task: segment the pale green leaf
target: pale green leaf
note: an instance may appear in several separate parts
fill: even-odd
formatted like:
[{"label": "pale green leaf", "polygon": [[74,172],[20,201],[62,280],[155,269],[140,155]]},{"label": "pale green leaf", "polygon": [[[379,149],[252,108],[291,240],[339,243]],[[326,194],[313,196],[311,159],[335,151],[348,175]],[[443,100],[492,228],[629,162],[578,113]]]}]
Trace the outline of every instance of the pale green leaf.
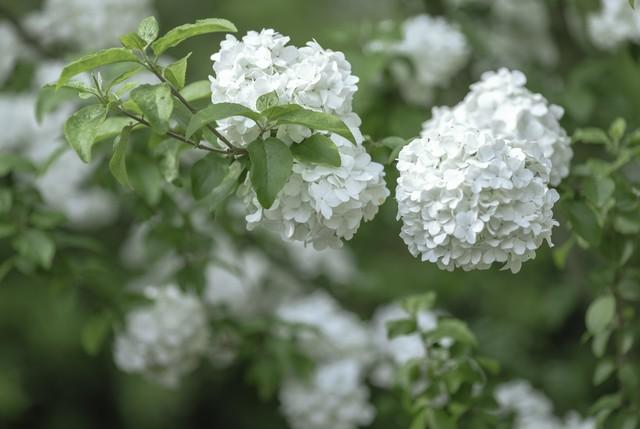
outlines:
[{"label": "pale green leaf", "polygon": [[124,62],[139,62],[137,57],[128,48],[110,48],[89,54],[78,59],[69,64],[63,69],[56,85],[57,89],[63,87],[72,77],[84,72],[86,72],[105,65]]},{"label": "pale green leaf", "polygon": [[589,307],[586,314],[586,325],[589,332],[595,335],[604,331],[614,319],[616,307],[615,300],[612,295],[605,295],[596,299]]},{"label": "pale green leaf", "polygon": [[615,190],[615,182],[608,177],[596,177],[590,176],[585,180],[584,189],[585,195],[589,201],[597,207],[604,207],[612,197]]},{"label": "pale green leaf", "polygon": [[40,230],[32,229],[28,229],[20,234],[14,239],[13,246],[19,254],[46,269],[50,269],[55,252],[55,244],[49,235]]},{"label": "pale green leaf", "polygon": [[120,37],[120,41],[124,48],[135,49],[143,50],[145,47],[145,42],[137,33],[131,32]]},{"label": "pale green leaf", "polygon": [[256,102],[256,107],[259,112],[264,111],[274,106],[278,105],[279,101],[279,96],[278,98],[277,92],[274,91],[263,95],[258,98]]},{"label": "pale green leaf", "polygon": [[200,80],[187,85],[182,89],[181,88],[180,93],[186,101],[191,102],[202,99],[211,99],[211,88],[209,80]]},{"label": "pale green leaf", "polygon": [[151,44],[152,51],[158,56],[170,48],[176,46],[189,38],[201,35],[218,32],[236,32],[237,28],[230,22],[224,19],[209,18],[207,19],[199,20],[192,24],[188,24],[182,25],[171,30]]},{"label": "pale green leaf", "polygon": [[158,85],[142,85],[138,87],[131,92],[131,98],[137,105],[147,121],[151,124],[152,129],[159,134],[165,134],[170,129],[169,120],[173,111],[173,100],[170,87],[166,84]]},{"label": "pale green leaf", "polygon": [[86,163],[90,162],[91,158],[91,151],[96,139],[99,128],[105,121],[107,113],[107,109],[104,105],[98,104],[83,107],[70,117],[64,125],[64,134],[67,141],[78,154],[82,161]]},{"label": "pale green leaf", "polygon": [[150,16],[143,19],[139,25],[137,32],[137,35],[148,45],[157,39],[159,31],[159,26],[157,21],[154,16]]},{"label": "pale green leaf", "polygon": [[126,117],[108,117],[98,128],[97,133],[95,137],[95,143],[106,140],[114,138],[120,134],[125,127],[130,126],[137,124],[136,120]]},{"label": "pale green leaf", "polygon": [[184,57],[168,66],[164,70],[164,77],[172,83],[176,88],[181,89],[185,86],[186,73],[188,60],[191,55],[191,52]]}]

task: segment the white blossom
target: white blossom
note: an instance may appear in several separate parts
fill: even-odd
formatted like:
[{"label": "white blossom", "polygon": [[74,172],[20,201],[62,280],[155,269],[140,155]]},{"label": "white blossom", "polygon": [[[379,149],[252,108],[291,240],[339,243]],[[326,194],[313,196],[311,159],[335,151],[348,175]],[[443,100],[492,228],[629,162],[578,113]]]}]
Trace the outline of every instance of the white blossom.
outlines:
[{"label": "white blossom", "polygon": [[[240,40],[232,35],[227,35],[218,52],[212,55],[214,76],[210,76],[213,103],[229,102],[241,104],[255,110],[258,97],[276,91],[280,104],[298,104],[306,108],[337,115],[347,119],[354,116],[352,112],[352,100],[357,88],[358,78],[351,74],[351,66],[342,53],[324,49],[316,42],[310,42],[302,48],[288,45],[290,39],[271,29],[266,29],[259,32],[251,31]],[[252,120],[244,118],[231,118],[218,122],[220,131],[235,144],[243,146],[258,138],[259,128]],[[277,136],[285,140],[298,142],[311,134],[309,130],[299,126],[287,126],[282,128]]]},{"label": "white blossom", "polygon": [[465,270],[488,269],[494,262],[501,263],[513,272],[519,272],[522,263],[535,257],[535,252],[544,240],[550,243],[552,227],[558,224],[553,218],[552,207],[559,198],[556,191],[548,187],[549,162],[541,156],[537,145],[514,144],[511,140],[496,136],[490,131],[453,124],[429,130],[401,150],[397,166],[400,173],[396,194],[399,212],[398,217],[403,221],[401,236],[414,256],[421,255],[422,260],[437,263],[440,268],[450,270],[459,267]]},{"label": "white blossom", "polygon": [[312,373],[309,380],[305,380],[298,378],[290,378],[285,381],[280,391],[280,399],[282,411],[293,429],[353,429],[371,424],[375,416],[375,408],[368,402],[369,392],[363,380],[362,368],[359,362],[347,359],[319,365]]},{"label": "white blossom", "polygon": [[373,162],[363,146],[354,144],[344,138],[334,134],[330,137],[339,149],[341,160],[341,167],[335,167],[294,162],[292,174],[270,209],[262,208],[248,180],[241,191],[248,211],[246,221],[250,230],[258,226],[263,226],[279,234],[285,239],[310,243],[319,250],[329,247],[336,248],[342,246],[342,240],[349,240],[355,235],[362,221],[369,221],[377,214],[379,207],[390,193],[384,181],[384,170],[381,164]]},{"label": "white blossom", "polygon": [[3,55],[0,55],[0,85],[2,85],[8,78],[13,71],[16,63],[20,57],[24,48],[22,45],[13,28],[9,24],[0,23],[0,51]]},{"label": "white blossom", "polygon": [[402,26],[403,39],[393,43],[375,42],[371,45],[374,51],[378,50],[402,58],[391,63],[391,71],[397,83],[404,98],[409,102],[419,105],[426,105],[432,102],[435,89],[448,86],[451,80],[467,63],[470,55],[470,49],[464,35],[456,26],[451,24],[441,17],[434,17],[427,15],[419,15],[407,19]]},{"label": "white blossom", "polygon": [[632,9],[627,0],[601,0],[601,9],[597,12],[591,13],[588,18],[588,28],[589,34],[594,44],[602,49],[611,50],[623,43],[627,41],[635,43],[640,43],[640,8]]},{"label": "white blossom", "polygon": [[284,241],[289,256],[292,260],[294,265],[305,275],[312,279],[321,276],[325,276],[333,282],[344,284],[351,282],[358,274],[354,256],[350,250],[345,247],[336,249],[330,248],[322,250],[316,250],[312,247],[299,242]]},{"label": "white blossom", "polygon": [[205,354],[209,335],[204,307],[196,296],[181,291],[173,285],[162,287],[147,287],[143,293],[153,303],[133,311],[127,315],[125,328],[115,338],[114,358],[118,367],[125,372],[138,373],[169,387],[175,387],[183,376],[195,369],[201,357]]},{"label": "white blossom", "polygon": [[551,161],[550,183],[554,186],[558,185],[564,177],[568,176],[573,152],[570,146],[570,139],[559,122],[565,112],[561,107],[550,103],[541,94],[533,93],[526,88],[526,76],[518,71],[511,71],[504,69],[495,72],[488,72],[483,75],[481,80],[471,86],[471,90],[464,100],[452,109],[444,108],[433,109],[433,118],[423,125],[423,131],[428,132],[451,120],[477,128],[491,130],[496,136],[505,138],[517,145],[538,147],[542,156]]}]

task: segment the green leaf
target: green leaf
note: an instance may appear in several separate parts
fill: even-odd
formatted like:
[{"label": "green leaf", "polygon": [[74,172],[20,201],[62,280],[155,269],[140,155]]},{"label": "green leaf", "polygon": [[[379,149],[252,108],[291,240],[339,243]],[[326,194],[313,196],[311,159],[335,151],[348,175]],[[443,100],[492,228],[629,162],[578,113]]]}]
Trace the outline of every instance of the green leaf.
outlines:
[{"label": "green leaf", "polygon": [[7,276],[13,267],[14,265],[14,259],[12,258],[7,258],[1,263],[0,264],[0,285],[2,281],[6,276]]},{"label": "green leaf", "polygon": [[209,80],[200,80],[187,85],[179,92],[188,102],[192,102],[198,100],[208,98],[206,99],[211,99],[211,88]]},{"label": "green leaf", "polygon": [[607,295],[599,297],[589,307],[586,314],[586,325],[589,332],[595,335],[604,331],[614,319],[616,307],[615,300],[612,295]]},{"label": "green leaf", "polygon": [[13,201],[13,196],[10,190],[8,189],[0,189],[0,213],[8,213],[11,209]]},{"label": "green leaf", "polygon": [[418,327],[415,320],[411,319],[399,319],[395,320],[391,320],[386,323],[387,336],[389,339],[393,339],[397,337],[409,335],[417,332]]},{"label": "green leaf", "polygon": [[276,91],[271,92],[263,95],[258,98],[256,103],[256,107],[259,112],[262,112],[274,106],[278,105],[279,101],[279,98]]},{"label": "green leaf", "polygon": [[596,248],[600,244],[602,236],[602,230],[598,223],[597,216],[589,206],[582,202],[573,202],[569,208],[569,216],[574,232],[588,244]]},{"label": "green leaf", "polygon": [[180,152],[187,147],[180,142],[172,138],[163,141],[154,151],[154,153],[159,153],[161,157],[160,167],[160,171],[166,182],[173,183],[179,178],[180,158]]},{"label": "green leaf", "polygon": [[131,129],[130,127],[125,127],[114,142],[113,154],[109,163],[109,168],[112,174],[122,186],[130,189],[132,188],[128,177],[126,163],[127,146]]},{"label": "green leaf", "polygon": [[630,5],[632,9],[635,9],[636,4],[636,0],[627,0],[629,1],[629,5]]},{"label": "green leaf", "polygon": [[589,201],[597,207],[604,207],[613,195],[615,188],[615,182],[608,177],[596,177],[590,176],[585,180],[584,189],[584,194]]},{"label": "green leaf", "polygon": [[609,136],[602,130],[597,128],[581,128],[583,129],[578,129],[574,132],[573,139],[573,143],[599,144],[606,145],[610,144]]},{"label": "green leaf", "polygon": [[50,269],[55,252],[55,244],[48,234],[36,229],[30,229],[23,232],[14,239],[13,245],[16,251],[21,255],[46,269]]},{"label": "green leaf", "polygon": [[95,143],[106,140],[114,138],[119,135],[125,127],[132,126],[138,123],[135,120],[127,117],[108,117],[99,127],[95,139]]},{"label": "green leaf", "polygon": [[143,19],[139,25],[137,32],[137,35],[148,45],[157,39],[159,31],[159,26],[157,21],[154,16],[150,16]]},{"label": "green leaf", "polygon": [[570,239],[565,242],[561,245],[554,248],[552,252],[553,261],[557,268],[562,269],[566,268],[566,263],[569,255],[575,244],[575,240],[572,236]]},{"label": "green leaf", "polygon": [[[349,128],[341,119],[336,116],[322,112],[318,112],[305,109],[299,106],[293,107],[289,106],[289,110],[286,110],[286,106],[281,108],[281,106],[276,106],[265,111],[264,114],[267,118],[273,119],[276,125],[301,125],[319,131],[328,131],[339,135],[349,140],[354,143],[356,142],[355,138]],[[277,112],[276,116],[273,112]]]},{"label": "green leaf", "polygon": [[137,57],[128,48],[110,48],[89,54],[78,59],[69,64],[63,69],[56,85],[56,88],[60,88],[68,82],[72,77],[84,72],[86,72],[105,65],[124,62],[139,62]]},{"label": "green leaf", "polygon": [[[134,66],[134,67],[122,73],[112,80],[107,88],[107,90],[126,81],[137,74],[145,70],[144,66]],[[137,86],[137,83],[130,83],[133,84]]]},{"label": "green leaf", "polygon": [[602,332],[594,335],[592,343],[592,350],[594,355],[599,358],[605,355],[607,345],[611,335],[611,330],[606,330]]},{"label": "green leaf", "polygon": [[23,172],[33,173],[37,171],[37,169],[32,162],[25,158],[19,155],[8,153],[2,153],[2,156],[0,156],[0,177],[4,176],[10,172],[14,171]]},{"label": "green leaf", "polygon": [[640,220],[637,216],[631,215],[627,215],[619,214],[614,218],[613,225],[615,230],[620,233],[626,235],[634,235],[640,233]]},{"label": "green leaf", "polygon": [[201,129],[211,123],[223,119],[235,116],[240,116],[249,118],[257,122],[260,118],[259,114],[244,106],[239,104],[229,103],[216,103],[218,104],[213,104],[200,111],[193,117],[188,126],[185,135],[188,139]]},{"label": "green leaf", "polygon": [[142,85],[138,87],[131,92],[131,97],[143,114],[146,120],[150,123],[153,130],[159,134],[164,134],[168,132],[170,127],[169,120],[173,111],[173,100],[170,87],[166,84],[158,85]]},{"label": "green leaf", "polygon": [[270,208],[273,204],[278,194],[288,180],[292,171],[293,161],[293,157],[289,148],[286,144],[276,138],[269,138],[265,140],[257,140],[251,143],[248,147],[249,156],[251,163],[250,175],[252,184],[261,205],[266,209]]},{"label": "green leaf", "polygon": [[120,37],[120,41],[123,47],[130,49],[136,49],[143,50],[145,47],[145,42],[137,33],[131,32]]},{"label": "green leaf", "polygon": [[201,199],[209,195],[213,189],[220,185],[226,177],[229,167],[228,161],[221,157],[213,154],[209,154],[194,164],[191,170],[191,187],[194,198]]},{"label": "green leaf", "polygon": [[608,379],[612,375],[616,368],[614,362],[610,360],[602,360],[597,366],[594,373],[593,380],[594,385],[598,385],[602,383]]},{"label": "green leaf", "polygon": [[102,313],[92,318],[87,322],[82,331],[81,338],[83,347],[86,353],[93,356],[97,354],[101,349],[111,330],[113,319],[110,313]]},{"label": "green leaf", "polygon": [[163,73],[165,78],[171,82],[176,88],[181,89],[185,86],[186,73],[188,60],[191,55],[191,52],[181,59],[173,63],[165,68]]},{"label": "green leaf", "polygon": [[428,429],[455,429],[456,427],[454,421],[443,410],[435,409],[430,409],[427,411]]},{"label": "green leaf", "polygon": [[98,104],[86,106],[75,113],[68,119],[64,126],[64,134],[67,141],[78,154],[82,161],[86,163],[90,162],[91,158],[91,151],[96,139],[99,128],[105,121],[107,113],[107,109],[104,105]]},{"label": "green leaf", "polygon": [[159,202],[162,195],[162,188],[164,180],[156,164],[148,159],[133,153],[129,157],[127,170],[130,183],[134,190],[143,197],[146,202],[151,206],[155,206]]},{"label": "green leaf", "polygon": [[341,161],[340,154],[336,145],[329,137],[319,134],[315,134],[310,137],[297,144],[294,143],[290,148],[295,158],[305,163],[322,164],[334,167],[341,167]]},{"label": "green leaf", "polygon": [[461,344],[474,346],[478,343],[474,335],[469,329],[465,323],[459,320],[453,319],[444,319],[439,321],[437,327],[432,331],[427,334],[429,338],[434,341],[438,341],[445,338],[450,338]]},{"label": "green leaf", "polygon": [[152,51],[158,56],[170,48],[176,46],[189,38],[200,35],[218,32],[236,32],[237,28],[230,22],[224,19],[208,18],[210,19],[197,20],[195,23],[182,25],[171,30],[151,44]]},{"label": "green leaf", "polygon": [[77,97],[79,92],[88,94],[92,93],[92,89],[89,87],[82,84],[77,84],[72,81],[73,85],[65,85],[57,91],[55,85],[51,84],[43,86],[38,93],[35,109],[36,119],[40,124],[46,114],[56,109],[60,105]]},{"label": "green leaf", "polygon": [[211,211],[215,211],[229,196],[233,194],[239,185],[239,180],[242,176],[245,169],[244,165],[238,161],[233,161],[228,170],[228,171],[221,184],[216,187],[211,191],[206,200]]},{"label": "green leaf", "polygon": [[401,305],[404,310],[413,317],[418,317],[420,312],[432,309],[435,303],[436,299],[436,294],[433,292],[428,292],[421,294],[412,296],[405,299],[401,302]]},{"label": "green leaf", "polygon": [[627,127],[626,122],[623,118],[617,118],[611,125],[609,129],[609,134],[612,140],[617,144],[621,140],[625,133]]}]

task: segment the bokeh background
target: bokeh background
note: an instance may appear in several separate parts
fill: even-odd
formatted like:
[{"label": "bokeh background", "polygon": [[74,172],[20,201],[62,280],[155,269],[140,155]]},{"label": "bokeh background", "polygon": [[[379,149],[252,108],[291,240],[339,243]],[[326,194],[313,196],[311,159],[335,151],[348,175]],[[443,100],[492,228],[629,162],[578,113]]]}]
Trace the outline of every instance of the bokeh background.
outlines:
[{"label": "bokeh background", "polygon": [[[225,17],[236,24],[240,33],[269,27],[290,36],[297,46],[315,38],[325,47],[344,51],[354,67],[354,73],[362,78],[355,106],[364,119],[364,131],[376,139],[395,134],[407,138],[418,135],[421,123],[429,117],[429,108],[408,106],[393,89],[378,80],[380,68],[363,50],[380,20],[399,20],[417,13],[446,13],[472,34],[473,58],[468,67],[453,79],[451,87],[438,93],[435,105],[458,102],[482,70],[515,64],[529,75],[529,87],[566,108],[565,127],[570,131],[584,124],[606,127],[613,118],[623,115],[632,126],[639,125],[640,83],[636,47],[603,53],[589,44],[579,26],[580,12],[593,9],[597,1],[546,1],[551,36],[558,57],[549,64],[541,64],[530,51],[538,40],[518,41],[525,57],[507,65],[480,43],[489,26],[484,9],[451,8],[438,1],[348,0],[309,1],[305,0],[157,0],[154,5],[161,28],[166,29],[204,17]],[[203,427],[220,428],[286,428],[274,401],[263,401],[244,380],[241,366],[221,373],[205,368],[186,380],[179,390],[167,390],[138,377],[123,374],[115,368],[109,347],[90,357],[81,346],[81,329],[94,312],[93,301],[100,298],[64,283],[44,273],[26,282],[21,276],[9,276],[0,285],[0,427],[23,428],[137,428]],[[343,304],[367,318],[377,305],[417,292],[432,290],[438,293],[439,305],[467,322],[479,338],[481,353],[501,362],[503,379],[526,378],[552,398],[558,413],[575,409],[584,411],[601,392],[592,386],[591,377],[595,363],[586,344],[581,341],[585,308],[593,295],[587,273],[592,260],[578,250],[571,254],[564,270],[557,267],[551,251],[544,246],[517,276],[495,269],[483,272],[445,272],[411,257],[398,235],[399,230],[393,198],[388,200],[376,220],[362,226],[358,235],[349,244],[361,273],[351,285],[331,289]],[[188,79],[205,79],[211,70],[210,55],[217,50],[221,35],[191,39],[172,54],[177,58],[193,50]],[[19,16],[39,7],[41,2],[30,0],[0,0],[0,5]],[[87,283],[105,275],[106,269],[86,266],[67,276],[81,275]],[[115,225],[98,235],[115,246],[129,232]],[[20,73],[5,85],[4,91],[20,87]],[[561,227],[555,231],[555,242],[562,244],[568,233]],[[392,187],[395,175],[389,170],[387,177]],[[120,281],[117,273],[109,281]]]}]

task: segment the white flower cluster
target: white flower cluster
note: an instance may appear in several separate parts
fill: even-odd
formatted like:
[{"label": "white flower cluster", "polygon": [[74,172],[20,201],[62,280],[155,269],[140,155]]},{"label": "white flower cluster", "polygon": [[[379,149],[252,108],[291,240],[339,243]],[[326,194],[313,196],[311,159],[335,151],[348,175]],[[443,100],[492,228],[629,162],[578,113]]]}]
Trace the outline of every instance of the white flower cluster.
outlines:
[{"label": "white flower cluster", "polygon": [[[419,333],[400,336],[389,340],[388,334],[387,323],[396,320],[407,319],[410,315],[399,305],[393,304],[381,308],[376,311],[372,320],[376,350],[378,357],[372,376],[373,383],[379,387],[390,388],[394,385],[398,368],[415,359],[424,359],[426,355],[425,345]],[[434,313],[427,311],[422,311],[417,315],[418,325],[418,330],[423,333],[433,330],[437,325],[437,317]]]},{"label": "white flower cluster", "polygon": [[355,265],[354,256],[346,247],[338,248],[329,248],[322,250],[316,250],[311,246],[307,246],[300,242],[284,241],[289,256],[297,268],[307,277],[313,279],[321,276],[325,276],[333,282],[341,284],[346,284],[354,280],[357,275],[357,271]]},{"label": "white flower cluster", "polygon": [[507,383],[501,385],[496,388],[495,397],[502,411],[514,414],[515,420],[514,429],[595,429],[596,425],[593,419],[582,419],[579,414],[575,412],[568,413],[564,420],[557,417],[553,414],[553,406],[551,402],[545,395],[540,392],[535,390],[527,381],[518,380]]},{"label": "white flower cluster", "polygon": [[149,305],[136,310],[128,314],[125,328],[115,339],[114,359],[118,367],[126,372],[142,374],[151,379],[170,387],[176,386],[182,376],[194,368],[207,350],[209,336],[206,313],[203,305],[196,296],[182,292],[176,286],[171,285],[163,287],[147,287],[144,292],[145,296],[153,302]]},{"label": "white flower cluster", "polygon": [[310,295],[284,303],[277,309],[276,314],[280,320],[299,326],[297,333],[301,349],[316,362],[316,367],[309,380],[301,379],[292,375],[286,380],[281,388],[280,397],[283,412],[294,429],[351,429],[370,424],[374,418],[375,410],[368,401],[369,392],[364,381],[364,370],[372,360],[372,339],[368,327],[354,315],[342,309],[334,299],[325,292],[317,291]]},{"label": "white flower cluster", "polygon": [[569,174],[570,164],[573,155],[570,139],[559,123],[565,111],[559,106],[549,103],[542,94],[533,93],[526,88],[526,76],[518,71],[510,71],[503,68],[496,72],[488,72],[483,74],[481,81],[471,85],[471,90],[462,102],[450,109],[445,107],[433,109],[433,118],[423,124],[423,134],[439,127],[446,122],[453,121],[481,129],[491,130],[496,136],[514,140],[514,144],[528,147],[533,145],[538,147],[543,157],[551,161],[550,184],[556,186]]},{"label": "white flower cluster", "polygon": [[601,0],[601,9],[599,12],[590,14],[588,18],[588,28],[589,34],[594,44],[600,48],[606,50],[611,50],[615,48],[626,41],[630,41],[634,43],[640,43],[640,9],[632,9],[627,0]]},{"label": "white flower cluster", "polygon": [[15,33],[14,29],[9,24],[0,23],[0,51],[3,55],[0,55],[0,86],[4,83],[14,69],[16,63],[25,48],[23,47]]},{"label": "white flower cluster", "polygon": [[[246,218],[250,230],[261,225],[281,234],[282,238],[313,244],[314,248],[340,247],[343,239],[350,240],[362,222],[373,218],[389,193],[385,185],[383,167],[372,161],[361,144],[362,138],[358,128],[361,120],[352,112],[352,100],[357,88],[358,78],[351,74],[351,67],[342,53],[326,50],[313,41],[301,48],[287,45],[290,39],[270,29],[259,32],[250,32],[240,40],[230,35],[222,42],[220,51],[212,56],[215,76],[210,77],[213,103],[234,102],[255,109],[258,97],[275,91],[281,104],[297,104],[306,108],[337,115],[349,125],[358,142],[354,144],[335,134],[329,135],[340,151],[342,166],[337,168],[311,165],[295,161],[292,175],[272,207],[267,210],[262,209],[248,179],[241,191],[250,214]],[[242,118],[232,118],[218,122],[221,132],[237,145],[243,146],[256,139],[260,131],[253,121]],[[278,129],[277,137],[288,144],[296,144],[311,135],[311,130],[300,126],[285,126]]]},{"label": "white flower cluster", "polygon": [[403,59],[391,62],[391,71],[398,85],[403,96],[408,102],[422,106],[430,104],[433,98],[435,89],[448,86],[451,80],[467,63],[470,55],[470,49],[463,33],[455,26],[451,24],[441,17],[434,17],[427,15],[418,15],[408,19],[402,24],[403,40],[394,43],[374,42],[370,46],[372,50],[384,52]]},{"label": "white flower cluster", "polygon": [[343,240],[351,240],[362,222],[372,220],[389,194],[385,183],[383,166],[372,161],[363,146],[354,144],[339,136],[332,134],[331,138],[338,148],[341,159],[341,167],[332,167],[295,162],[292,174],[272,207],[268,209],[262,208],[254,192],[247,183],[242,192],[248,212],[246,219],[249,230],[262,226],[280,234],[283,239],[310,243],[319,250],[329,247],[340,248]]},{"label": "white flower cluster", "polygon": [[401,150],[397,167],[400,173],[396,194],[402,226],[401,236],[414,256],[422,255],[422,260],[437,263],[441,269],[487,269],[495,262],[502,263],[514,273],[519,271],[523,262],[535,257],[535,251],[545,240],[550,241],[552,227],[557,224],[553,218],[552,208],[558,197],[557,192],[548,187],[548,163],[544,163],[537,146],[515,147],[512,140],[494,136],[491,131],[454,124],[425,132],[423,137],[415,140]]},{"label": "white flower cluster", "polygon": [[46,43],[70,45],[85,51],[89,51],[117,45],[119,37],[135,29],[143,18],[152,14],[151,4],[153,0],[46,0],[42,8],[38,11],[27,17],[25,24],[30,31]]}]

